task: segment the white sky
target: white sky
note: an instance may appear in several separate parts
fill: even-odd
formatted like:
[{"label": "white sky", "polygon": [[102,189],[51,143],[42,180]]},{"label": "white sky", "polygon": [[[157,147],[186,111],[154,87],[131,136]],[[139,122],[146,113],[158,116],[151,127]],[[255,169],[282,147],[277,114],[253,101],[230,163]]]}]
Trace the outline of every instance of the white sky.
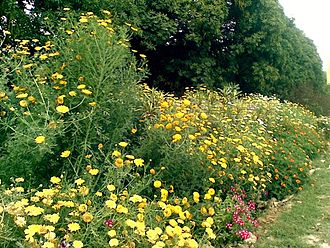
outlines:
[{"label": "white sky", "polygon": [[300,29],[303,30],[306,36],[313,40],[317,48],[324,65],[324,69],[330,66],[330,0],[278,0],[283,7],[285,12],[288,17],[294,17],[296,26]]}]

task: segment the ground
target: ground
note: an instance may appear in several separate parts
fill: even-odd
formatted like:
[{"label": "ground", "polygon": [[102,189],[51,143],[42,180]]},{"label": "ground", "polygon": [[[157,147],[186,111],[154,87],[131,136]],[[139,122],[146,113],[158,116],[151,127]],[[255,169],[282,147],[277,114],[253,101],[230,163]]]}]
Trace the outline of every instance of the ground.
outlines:
[{"label": "ground", "polygon": [[330,248],[330,154],[329,150],[322,157],[314,161],[314,168],[311,172],[311,183],[305,187],[305,190],[295,196],[291,196],[283,201],[279,202],[275,201],[271,202],[268,212],[260,218],[261,226],[258,233],[260,240],[252,247],[261,248],[267,247],[286,248],[309,248],[313,247],[324,248]]}]

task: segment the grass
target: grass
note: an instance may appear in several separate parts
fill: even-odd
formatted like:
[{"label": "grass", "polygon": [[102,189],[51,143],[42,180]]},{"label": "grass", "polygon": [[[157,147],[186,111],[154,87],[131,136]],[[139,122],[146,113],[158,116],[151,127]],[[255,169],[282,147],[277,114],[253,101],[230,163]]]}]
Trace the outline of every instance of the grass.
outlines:
[{"label": "grass", "polygon": [[270,247],[275,247],[306,248],[317,247],[330,248],[330,161],[330,154],[329,152],[314,162],[315,173],[313,173],[311,183],[306,186],[305,190],[296,196],[276,213],[269,214],[271,215],[265,218],[265,220],[271,219],[275,222],[262,226],[261,236],[256,245],[257,248]]}]

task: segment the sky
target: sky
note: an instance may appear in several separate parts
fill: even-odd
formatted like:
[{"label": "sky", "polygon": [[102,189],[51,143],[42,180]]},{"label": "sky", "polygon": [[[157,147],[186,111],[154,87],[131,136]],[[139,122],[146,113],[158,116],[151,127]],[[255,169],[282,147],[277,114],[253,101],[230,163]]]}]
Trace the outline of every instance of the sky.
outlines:
[{"label": "sky", "polygon": [[330,65],[330,0],[278,0],[284,9],[285,14],[289,17],[294,17],[296,26],[303,31],[307,37],[313,40],[316,46],[321,58],[323,62],[323,67],[325,71]]}]

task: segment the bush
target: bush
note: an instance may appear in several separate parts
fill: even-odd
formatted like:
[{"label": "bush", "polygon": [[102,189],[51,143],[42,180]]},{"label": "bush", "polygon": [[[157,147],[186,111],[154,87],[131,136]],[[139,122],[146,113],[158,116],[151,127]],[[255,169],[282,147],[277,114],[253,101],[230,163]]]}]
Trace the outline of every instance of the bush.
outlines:
[{"label": "bush", "polygon": [[158,106],[154,104],[153,117],[148,117],[142,122],[147,125],[144,134],[140,135],[139,145],[135,152],[146,160],[151,161],[150,168],[159,171],[162,167],[161,180],[178,190],[190,194],[195,191],[210,187],[223,191],[224,198],[232,186],[238,185],[250,195],[258,198],[276,197],[281,198],[288,194],[302,189],[302,184],[308,180],[307,175],[311,159],[316,157],[323,145],[322,139],[318,133],[316,117],[312,113],[297,105],[290,103],[280,103],[278,99],[251,95],[239,99],[232,96],[224,96],[224,92],[219,93],[203,89],[188,91],[180,100],[170,95],[158,95],[159,102]]},{"label": "bush", "polygon": [[[143,79],[145,74],[143,64],[138,64],[130,50],[125,29],[111,25],[111,19],[99,19],[90,12],[76,21],[68,15],[63,21],[62,25],[53,36],[54,40],[41,44],[36,40],[21,40],[16,47],[6,47],[1,66],[2,76],[0,84],[1,96],[0,108],[1,112],[0,126],[1,130],[0,171],[1,176],[7,180],[12,176],[36,177],[40,179],[49,173],[56,173],[63,168],[77,174],[86,154],[91,154],[98,149],[98,144],[107,150],[112,149],[115,143],[120,141],[133,127],[134,123],[139,117],[140,94],[141,90],[137,83]],[[60,154],[65,151],[69,151],[71,155],[69,160]],[[36,175],[35,171],[41,172]]]}]

